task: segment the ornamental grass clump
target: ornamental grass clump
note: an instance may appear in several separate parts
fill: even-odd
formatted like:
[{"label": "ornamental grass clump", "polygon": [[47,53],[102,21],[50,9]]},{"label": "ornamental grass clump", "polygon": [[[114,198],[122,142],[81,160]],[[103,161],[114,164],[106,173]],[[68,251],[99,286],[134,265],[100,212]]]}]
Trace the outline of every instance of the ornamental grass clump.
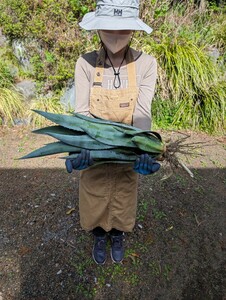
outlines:
[{"label": "ornamental grass clump", "polygon": [[36,110],[41,111],[51,111],[54,113],[61,114],[65,111],[62,105],[61,104],[58,96],[54,96],[52,97],[47,97],[49,98],[41,97],[37,98],[32,101],[28,115],[30,122],[33,127],[40,127],[48,125],[52,123],[45,119],[39,114],[35,113]]},{"label": "ornamental grass clump", "polygon": [[0,124],[14,125],[16,119],[23,119],[26,113],[26,110],[23,98],[18,92],[12,89],[7,88],[3,87],[4,88],[0,88]]},{"label": "ornamental grass clump", "polygon": [[159,81],[162,87],[157,89],[157,96],[164,101],[171,101],[176,110],[171,123],[179,128],[186,128],[202,130],[206,131],[210,133],[217,132],[223,132],[225,128],[225,109],[226,87],[222,71],[218,65],[209,55],[203,47],[199,47],[192,41],[179,36],[173,37],[163,37],[161,43],[157,44],[150,43],[144,46],[146,52],[155,52],[155,56],[158,57],[159,65]]}]

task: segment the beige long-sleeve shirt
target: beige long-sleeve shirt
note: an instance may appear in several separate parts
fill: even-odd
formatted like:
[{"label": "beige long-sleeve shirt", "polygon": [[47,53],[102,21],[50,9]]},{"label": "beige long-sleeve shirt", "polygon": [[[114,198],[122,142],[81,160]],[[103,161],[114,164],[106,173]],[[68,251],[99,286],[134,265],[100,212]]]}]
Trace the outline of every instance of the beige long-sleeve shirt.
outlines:
[{"label": "beige long-sleeve shirt", "polygon": [[[154,57],[132,49],[132,51],[135,62],[137,78],[137,85],[139,89],[139,93],[138,98],[133,115],[133,126],[146,130],[151,129],[151,105],[154,94],[157,75],[157,63]],[[93,84],[96,61],[98,53],[95,51],[82,55],[77,61],[75,71],[75,87],[76,93],[75,112],[76,112],[90,116],[89,109],[90,89],[92,88]],[[102,86],[106,89],[114,89],[113,80],[114,82],[114,72],[112,67],[106,64],[105,66]],[[125,65],[120,68],[121,89],[127,88],[128,84],[127,67]]]}]

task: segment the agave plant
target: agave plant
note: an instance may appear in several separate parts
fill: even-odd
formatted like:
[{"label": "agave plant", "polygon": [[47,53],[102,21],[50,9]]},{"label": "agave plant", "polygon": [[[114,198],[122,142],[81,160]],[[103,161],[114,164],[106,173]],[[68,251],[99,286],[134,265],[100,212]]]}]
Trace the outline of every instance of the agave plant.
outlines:
[{"label": "agave plant", "polygon": [[[101,119],[88,117],[77,113],[72,115],[56,114],[42,111],[34,110],[34,112],[59,125],[50,126],[32,131],[37,134],[45,134],[56,138],[58,141],[51,143],[24,156],[20,159],[25,159],[61,153],[72,153],[69,158],[75,158],[82,149],[89,149],[93,158],[95,163],[117,162],[122,163],[134,162],[137,156],[143,153],[147,153],[152,157],[156,159],[161,157],[164,153],[166,149],[160,135],[155,132],[147,130],[142,130],[132,126],[120,123],[108,121]],[[63,157],[68,158],[68,155]]]}]

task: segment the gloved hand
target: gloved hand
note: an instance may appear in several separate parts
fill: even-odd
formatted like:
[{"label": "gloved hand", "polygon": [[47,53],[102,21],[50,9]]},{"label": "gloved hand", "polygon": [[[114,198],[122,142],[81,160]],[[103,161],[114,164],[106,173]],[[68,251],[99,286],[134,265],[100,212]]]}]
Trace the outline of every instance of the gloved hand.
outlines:
[{"label": "gloved hand", "polygon": [[83,149],[79,155],[74,159],[69,159],[71,158],[66,159],[65,163],[66,167],[68,173],[71,173],[73,169],[80,170],[86,169],[87,168],[93,164],[93,160],[90,155],[90,151],[85,149]]},{"label": "gloved hand", "polygon": [[139,157],[137,158],[134,164],[134,171],[140,174],[144,175],[148,175],[154,173],[159,170],[160,166],[160,164],[158,163],[147,154],[143,154]]}]

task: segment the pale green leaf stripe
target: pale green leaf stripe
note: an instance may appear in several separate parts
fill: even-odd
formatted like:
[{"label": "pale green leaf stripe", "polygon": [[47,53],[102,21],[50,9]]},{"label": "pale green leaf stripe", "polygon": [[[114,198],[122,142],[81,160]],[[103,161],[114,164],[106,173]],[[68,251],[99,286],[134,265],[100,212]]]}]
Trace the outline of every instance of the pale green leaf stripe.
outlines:
[{"label": "pale green leaf stripe", "polygon": [[135,132],[138,131],[140,131],[140,129],[130,125],[122,123],[110,121],[111,120],[105,120],[98,117],[93,118],[91,117],[86,116],[78,113],[73,113],[73,115],[81,119],[85,120],[89,122],[100,124],[103,124],[113,126],[117,126],[117,127],[131,130]]},{"label": "pale green leaf stripe", "polygon": [[140,134],[150,133],[153,131],[147,130],[136,130],[136,131],[128,129],[120,128],[120,127],[116,129],[122,133],[133,136]]},{"label": "pale green leaf stripe", "polygon": [[50,143],[41,148],[38,149],[18,159],[26,159],[33,158],[50,155],[61,153],[70,152],[76,152],[80,153],[81,152],[81,148],[71,146],[61,142],[53,142],[55,143]]},{"label": "pale green leaf stripe", "polygon": [[66,144],[77,147],[90,150],[94,149],[99,150],[106,149],[110,149],[115,148],[115,146],[111,146],[100,143],[87,135],[77,135],[79,136],[73,135],[66,135],[49,132],[49,134],[46,130],[46,134],[47,134]]}]

